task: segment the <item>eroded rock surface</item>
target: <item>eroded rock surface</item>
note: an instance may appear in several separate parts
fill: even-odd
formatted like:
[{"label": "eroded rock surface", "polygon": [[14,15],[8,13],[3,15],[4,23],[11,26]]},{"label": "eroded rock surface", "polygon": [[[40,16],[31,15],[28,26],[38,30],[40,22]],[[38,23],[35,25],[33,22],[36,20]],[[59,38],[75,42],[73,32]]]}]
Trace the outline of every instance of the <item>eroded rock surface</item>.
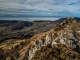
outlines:
[{"label": "eroded rock surface", "polygon": [[[52,47],[54,47],[55,45],[57,45],[57,44],[62,44],[65,45],[66,47],[69,47],[75,49],[77,52],[80,52],[80,30],[79,30],[80,29],[79,25],[80,26],[80,23],[77,22],[75,19],[69,18],[62,23],[61,24],[61,25],[47,32],[47,34],[43,37],[38,40],[34,41],[34,44],[31,45],[31,47],[30,47],[31,49],[29,50],[29,56],[28,56],[28,60],[31,60],[34,57],[36,51],[39,50],[40,48],[44,46],[47,46],[48,44],[51,44]],[[73,27],[75,30],[73,30]],[[73,24],[75,24],[73,25]],[[78,24],[76,25],[76,24]],[[75,26],[74,25],[75,25]]]}]

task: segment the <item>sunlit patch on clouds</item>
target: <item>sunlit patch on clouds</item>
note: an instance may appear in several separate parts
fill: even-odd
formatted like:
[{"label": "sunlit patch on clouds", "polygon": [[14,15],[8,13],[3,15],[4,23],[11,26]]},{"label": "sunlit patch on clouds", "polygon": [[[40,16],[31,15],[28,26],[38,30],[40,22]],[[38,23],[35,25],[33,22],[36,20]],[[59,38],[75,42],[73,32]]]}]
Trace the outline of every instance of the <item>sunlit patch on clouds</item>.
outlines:
[{"label": "sunlit patch on clouds", "polygon": [[28,15],[28,17],[32,16],[30,17],[35,16],[33,17],[40,16],[54,16],[52,17],[56,16],[59,17],[57,16],[67,17],[71,16],[69,17],[80,17],[80,7],[79,9],[80,4],[80,0],[0,0],[0,18],[1,16],[10,15],[15,16],[22,15],[26,15],[26,18]]}]

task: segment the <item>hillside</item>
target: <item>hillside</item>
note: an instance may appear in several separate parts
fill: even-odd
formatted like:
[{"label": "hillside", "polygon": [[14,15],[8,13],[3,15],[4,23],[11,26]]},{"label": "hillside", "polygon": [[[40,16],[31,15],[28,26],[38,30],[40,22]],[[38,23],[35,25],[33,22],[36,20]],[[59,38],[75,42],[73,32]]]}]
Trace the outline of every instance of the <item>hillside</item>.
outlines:
[{"label": "hillside", "polygon": [[38,34],[49,30],[53,28],[55,28],[53,27],[61,23],[63,21],[31,21],[33,22],[25,21],[13,21],[15,20],[11,21],[5,20],[0,20],[0,42],[2,42],[9,39],[19,39],[30,38],[36,34]]},{"label": "hillside", "polygon": [[28,53],[30,54],[26,54],[26,58],[25,56],[24,60],[28,59],[29,60],[63,60],[76,59],[80,59],[80,22],[78,22],[73,18],[67,18],[66,20],[56,27],[47,32],[37,35],[31,38],[32,41],[30,42],[32,42],[28,50]]},{"label": "hillside", "polygon": [[[80,24],[79,20],[77,20],[73,18],[66,18],[68,19],[63,20],[65,19],[61,20],[64,21],[60,24],[59,22],[60,20],[57,20],[59,24],[57,25],[53,28],[51,30],[40,33],[39,33],[28,39],[24,40],[24,42],[19,42],[21,43],[15,46],[10,49],[4,50],[6,49],[0,49],[1,54],[0,55],[1,56],[0,59],[3,60],[63,60],[76,59],[80,59]],[[31,26],[35,26],[37,23],[37,27],[39,23],[41,27],[42,21],[35,21],[32,23],[36,23]],[[45,26],[48,26],[49,21],[47,22],[43,21],[48,24]],[[49,22],[52,23],[52,22],[53,21]]]}]

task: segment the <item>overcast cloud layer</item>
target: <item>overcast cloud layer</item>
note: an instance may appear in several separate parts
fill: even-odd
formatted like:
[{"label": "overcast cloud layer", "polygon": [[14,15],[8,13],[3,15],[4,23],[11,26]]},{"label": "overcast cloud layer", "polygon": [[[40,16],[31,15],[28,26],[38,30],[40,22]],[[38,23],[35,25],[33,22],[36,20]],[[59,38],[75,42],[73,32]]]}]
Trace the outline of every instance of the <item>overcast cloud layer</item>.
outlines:
[{"label": "overcast cloud layer", "polygon": [[0,0],[0,17],[38,17],[42,16],[47,17],[54,17],[52,16],[57,17],[80,17],[80,0]]}]

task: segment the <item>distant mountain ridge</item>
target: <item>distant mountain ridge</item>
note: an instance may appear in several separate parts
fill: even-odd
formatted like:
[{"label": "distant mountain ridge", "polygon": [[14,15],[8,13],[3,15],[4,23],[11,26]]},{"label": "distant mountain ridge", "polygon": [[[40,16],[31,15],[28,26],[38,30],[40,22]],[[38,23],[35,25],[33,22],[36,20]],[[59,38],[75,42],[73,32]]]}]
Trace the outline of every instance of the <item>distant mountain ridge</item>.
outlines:
[{"label": "distant mountain ridge", "polygon": [[[20,22],[20,23],[27,23],[40,22],[59,22],[57,23],[61,22],[60,23],[64,21],[64,20],[68,18],[61,18],[59,19],[54,21],[46,20],[36,20],[31,22],[27,21],[23,21],[15,20],[0,20],[0,26],[2,24],[8,26],[7,24],[14,24],[15,23],[16,24]],[[77,19],[75,20],[80,21],[80,18],[78,17],[74,17],[74,19]],[[27,25],[28,24],[26,24],[26,25]]]},{"label": "distant mountain ridge", "polygon": [[33,35],[47,31],[53,28],[55,28],[53,27],[61,23],[63,21],[44,21],[40,20],[36,21],[29,22],[31,21],[21,21],[11,20],[13,21],[7,20],[0,20],[0,40],[1,42],[7,39],[12,39],[21,38],[19,39],[24,38],[25,38],[33,36]]},{"label": "distant mountain ridge", "polygon": [[[33,36],[33,35],[47,31],[55,27],[56,26],[57,26],[67,18],[60,18],[59,20],[51,21],[48,20],[48,21],[41,20],[29,22],[30,21],[21,21],[11,20],[13,21],[7,20],[0,20],[0,37],[1,35],[0,41],[2,41],[6,39],[20,38],[26,38],[29,34],[29,36]],[[80,18],[75,18],[79,20],[76,21],[80,21]],[[3,37],[3,38],[2,39],[2,37]]]}]

